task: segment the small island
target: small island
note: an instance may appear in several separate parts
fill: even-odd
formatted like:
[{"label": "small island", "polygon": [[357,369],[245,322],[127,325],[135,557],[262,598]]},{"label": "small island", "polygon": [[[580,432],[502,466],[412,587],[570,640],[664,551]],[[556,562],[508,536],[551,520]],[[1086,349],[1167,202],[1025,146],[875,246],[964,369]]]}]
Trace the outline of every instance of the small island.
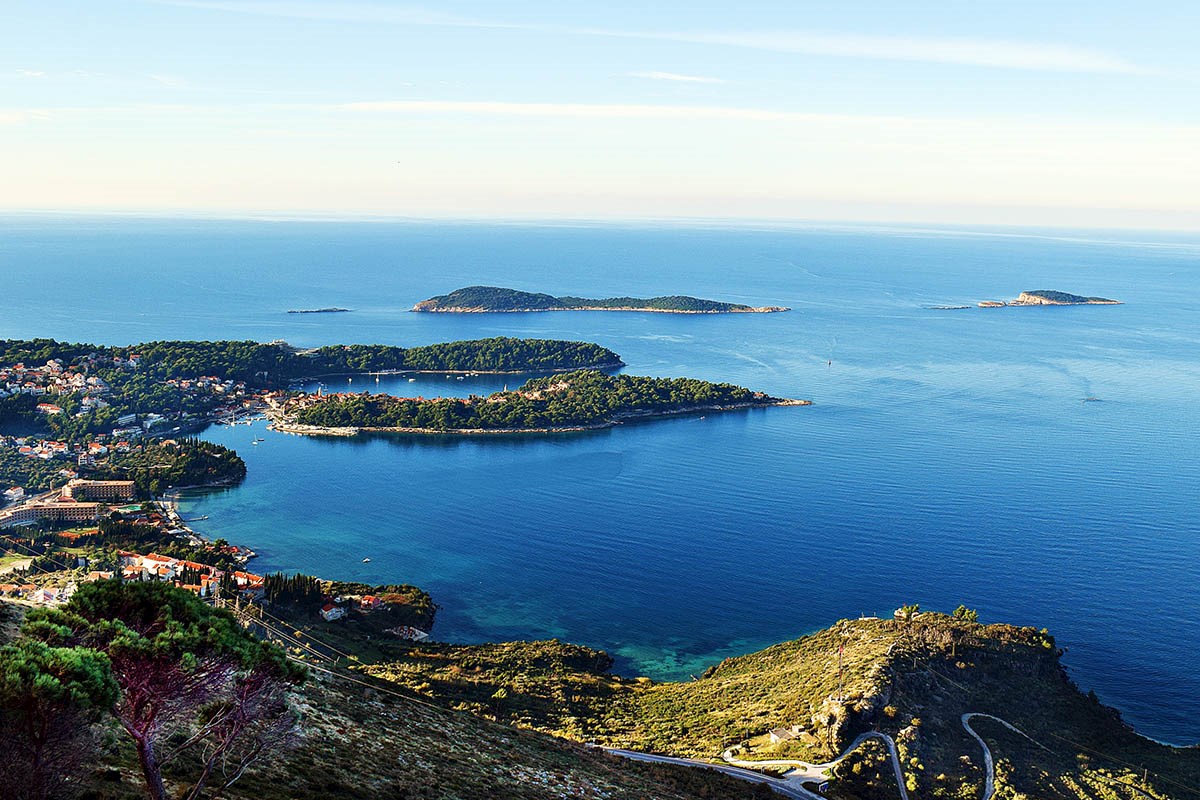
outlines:
[{"label": "small island", "polygon": [[679,295],[648,298],[618,297],[595,299],[534,293],[500,287],[469,286],[419,302],[411,310],[415,312],[459,313],[574,311],[619,311],[698,314],[733,313],[768,313],[788,311],[784,306],[756,307]]},{"label": "small island", "polygon": [[311,435],[353,436],[365,432],[452,434],[552,433],[603,429],[634,420],[765,407],[810,405],[812,401],[783,399],[730,384],[682,378],[671,379],[608,374],[595,370],[583,370],[530,380],[516,390],[466,398],[405,398],[384,394],[297,395],[273,403],[270,413],[274,430]]},{"label": "small island", "polygon": [[296,309],[288,310],[288,314],[312,314],[335,313],[346,313],[351,311],[351,309],[336,307],[327,307],[329,308],[311,309]]},{"label": "small island", "polygon": [[1052,290],[1023,291],[1014,301],[982,301],[977,304],[982,308],[990,308],[1024,306],[1097,305],[1113,305],[1122,304],[1121,301],[1100,297],[1090,297]]}]

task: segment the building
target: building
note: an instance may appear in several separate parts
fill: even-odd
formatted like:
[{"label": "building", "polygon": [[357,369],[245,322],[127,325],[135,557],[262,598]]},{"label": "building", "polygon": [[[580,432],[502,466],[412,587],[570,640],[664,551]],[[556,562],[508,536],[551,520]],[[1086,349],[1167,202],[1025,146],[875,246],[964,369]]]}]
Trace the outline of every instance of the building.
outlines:
[{"label": "building", "polygon": [[24,489],[18,486],[14,486],[3,491],[3,497],[6,502],[16,502],[24,498],[25,494]]},{"label": "building", "polygon": [[62,493],[64,497],[86,500],[126,501],[134,499],[136,488],[133,481],[104,481],[76,479],[68,482],[63,488]]},{"label": "building", "polygon": [[344,617],[346,612],[342,607],[336,606],[331,603],[327,603],[322,608],[320,612],[321,616],[327,621],[333,621]]},{"label": "building", "polygon": [[100,518],[103,508],[102,504],[89,502],[77,502],[70,498],[61,498],[56,501],[32,503],[0,511],[0,528],[32,523],[43,519],[53,522],[69,522],[76,523],[96,521]]},{"label": "building", "polygon": [[801,730],[799,726],[792,726],[789,728],[777,728],[769,731],[769,739],[772,744],[776,744],[795,739],[799,736]]}]

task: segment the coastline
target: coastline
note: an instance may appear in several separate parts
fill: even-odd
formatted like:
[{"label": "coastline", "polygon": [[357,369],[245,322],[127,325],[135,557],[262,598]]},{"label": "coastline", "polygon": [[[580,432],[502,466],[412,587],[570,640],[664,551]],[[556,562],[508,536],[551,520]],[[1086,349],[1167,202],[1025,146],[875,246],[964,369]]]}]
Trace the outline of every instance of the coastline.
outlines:
[{"label": "coastline", "polygon": [[268,414],[271,421],[269,429],[277,432],[316,436],[351,437],[366,433],[391,433],[425,435],[473,436],[531,434],[540,435],[604,430],[629,422],[635,423],[654,419],[710,412],[720,412],[773,407],[808,406],[814,404],[809,400],[774,398],[775,399],[723,405],[714,404],[659,411],[625,412],[605,421],[584,425],[556,427],[487,429],[442,429],[399,427],[328,427],[307,425],[293,422],[278,413]]}]

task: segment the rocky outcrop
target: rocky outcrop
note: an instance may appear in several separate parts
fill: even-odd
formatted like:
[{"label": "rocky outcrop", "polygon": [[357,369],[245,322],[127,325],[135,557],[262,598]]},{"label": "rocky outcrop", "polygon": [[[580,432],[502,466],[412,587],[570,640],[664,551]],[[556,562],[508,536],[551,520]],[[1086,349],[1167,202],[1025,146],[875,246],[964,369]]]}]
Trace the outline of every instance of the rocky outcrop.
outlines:
[{"label": "rocky outcrop", "polygon": [[1090,297],[1052,290],[1023,291],[1015,300],[1009,302],[999,301],[982,301],[977,304],[982,308],[991,308],[1015,306],[1077,305],[1091,304],[1108,305],[1121,305],[1121,301],[1100,297]]}]

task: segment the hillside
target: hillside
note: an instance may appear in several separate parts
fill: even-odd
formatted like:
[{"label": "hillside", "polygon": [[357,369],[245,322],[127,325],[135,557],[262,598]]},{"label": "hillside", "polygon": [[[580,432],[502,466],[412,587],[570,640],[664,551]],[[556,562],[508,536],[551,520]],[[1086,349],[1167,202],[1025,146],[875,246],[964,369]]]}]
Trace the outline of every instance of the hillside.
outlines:
[{"label": "hillside", "polygon": [[[731,746],[741,760],[786,759],[825,762],[841,753],[861,733],[877,729],[895,740],[909,791],[921,798],[980,798],[985,778],[981,748],[962,725],[962,714],[993,714],[1033,738],[1028,740],[990,719],[977,716],[971,724],[993,750],[997,797],[1045,799],[1179,797],[1179,787],[1200,787],[1200,750],[1168,748],[1138,736],[1110,709],[1078,691],[1066,678],[1053,637],[1041,630],[1003,625],[986,625],[926,612],[910,620],[847,620],[810,636],[720,663],[693,682],[656,684],[610,677],[605,654],[555,642],[413,648],[407,656],[367,670],[439,700],[489,717],[617,747],[716,760]],[[898,790],[880,743],[872,741],[837,766],[831,797],[866,800],[897,797]],[[772,745],[766,732],[796,726],[795,738]],[[1141,783],[1143,770],[1149,771],[1145,794],[1114,783]],[[839,689],[838,648],[844,665]]]},{"label": "hillside", "polygon": [[763,313],[789,310],[781,307],[755,307],[678,295],[648,298],[618,297],[595,299],[534,293],[500,287],[470,286],[416,303],[412,310],[418,312],[463,313],[496,312],[528,312],[584,310],[631,311],[678,313]]},{"label": "hillside", "polygon": [[689,798],[764,798],[763,790],[731,778],[681,767],[634,764],[534,731],[523,731],[485,721],[466,713],[430,707],[396,696],[326,677],[305,690],[305,715],[309,722],[300,745],[270,767],[256,771],[234,787],[229,797],[259,800],[266,798],[365,800],[380,798],[507,798],[533,800],[570,797],[639,800],[650,797],[674,800]]},{"label": "hillside", "polygon": [[[603,798],[614,800],[702,800],[709,798],[748,800],[772,797],[768,789],[705,770],[630,762],[540,732],[516,730],[463,712],[432,706],[380,681],[348,675],[343,668],[315,666],[308,680],[293,697],[301,715],[300,732],[293,745],[270,761],[257,763],[220,796],[232,800],[374,800],[378,798],[445,800]],[[135,753],[110,719],[100,724],[94,743],[100,750],[81,763],[64,792],[91,800],[132,800],[146,797]],[[166,764],[164,775],[169,792],[199,771],[194,750]],[[0,601],[0,646],[13,640],[27,607]]]}]

